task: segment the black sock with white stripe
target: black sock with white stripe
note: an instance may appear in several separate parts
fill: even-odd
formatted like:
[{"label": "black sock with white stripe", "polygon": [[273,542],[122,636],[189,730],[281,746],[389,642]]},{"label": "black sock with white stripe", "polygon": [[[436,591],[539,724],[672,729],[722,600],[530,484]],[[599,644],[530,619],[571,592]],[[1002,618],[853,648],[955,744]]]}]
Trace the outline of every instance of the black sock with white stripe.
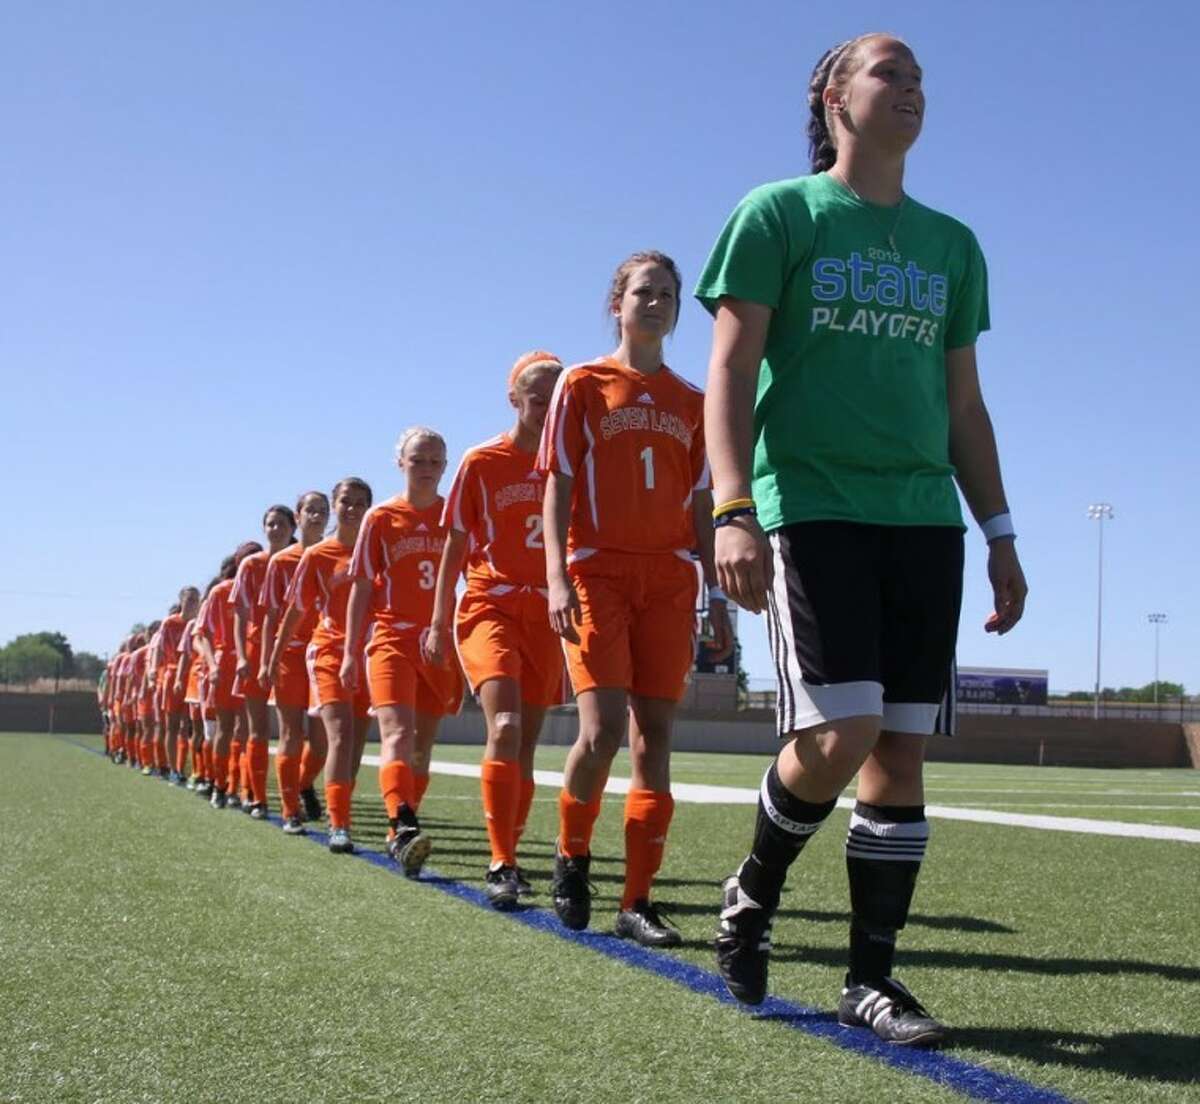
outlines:
[{"label": "black sock with white stripe", "polygon": [[846,843],[846,860],[849,879],[852,915],[850,935],[850,984],[874,984],[891,974],[897,934],[905,925],[930,831],[923,806],[894,806],[874,805],[859,801],[854,808]]},{"label": "black sock with white stripe", "polygon": [[821,803],[810,803],[795,796],[785,787],[779,775],[777,762],[772,764],[764,776],[760,789],[754,839],[751,852],[739,871],[739,880],[743,890],[764,908],[772,910],[777,906],[788,868],[836,805],[836,797]]}]

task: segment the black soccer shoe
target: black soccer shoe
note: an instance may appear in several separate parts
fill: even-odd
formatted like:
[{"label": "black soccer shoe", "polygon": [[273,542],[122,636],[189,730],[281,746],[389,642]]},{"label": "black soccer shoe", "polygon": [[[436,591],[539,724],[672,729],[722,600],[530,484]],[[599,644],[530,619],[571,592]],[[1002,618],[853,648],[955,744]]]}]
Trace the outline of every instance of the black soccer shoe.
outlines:
[{"label": "black soccer shoe", "polygon": [[308,821],[318,821],[324,816],[324,811],[314,788],[310,787],[300,791],[300,795],[304,819]]},{"label": "black soccer shoe", "polygon": [[590,866],[590,855],[572,858],[561,855],[556,851],[553,879],[551,889],[555,912],[562,923],[569,929],[578,931],[586,928],[590,920],[592,890],[588,877]]},{"label": "black soccer shoe", "polygon": [[401,826],[387,839],[387,850],[390,857],[402,868],[405,875],[410,878],[417,878],[432,849],[432,842],[417,826]]},{"label": "black soccer shoe", "polygon": [[618,937],[632,939],[643,947],[656,948],[673,947],[681,944],[682,938],[679,931],[668,923],[657,907],[644,897],[634,902],[631,908],[619,911],[614,930]]},{"label": "black soccer shoe", "polygon": [[515,868],[516,879],[517,883],[519,896],[524,897],[534,896],[536,891],[530,882],[524,869],[518,864]]},{"label": "black soccer shoe", "polygon": [[766,995],[774,909],[767,909],[749,896],[741,887],[739,876],[735,873],[723,883],[723,903],[717,934],[714,941],[718,968],[728,990],[739,1002],[754,1005],[762,1003]]},{"label": "black soccer shoe", "polygon": [[496,868],[488,870],[485,877],[485,891],[489,904],[498,911],[509,911],[516,907],[520,893],[516,870],[513,866],[502,865]]},{"label": "black soccer shoe", "polygon": [[905,986],[890,977],[876,983],[850,986],[847,976],[847,987],[843,989],[838,1008],[838,1022],[843,1026],[868,1028],[885,1042],[914,1047],[937,1047],[947,1039],[947,1029],[930,1015]]}]

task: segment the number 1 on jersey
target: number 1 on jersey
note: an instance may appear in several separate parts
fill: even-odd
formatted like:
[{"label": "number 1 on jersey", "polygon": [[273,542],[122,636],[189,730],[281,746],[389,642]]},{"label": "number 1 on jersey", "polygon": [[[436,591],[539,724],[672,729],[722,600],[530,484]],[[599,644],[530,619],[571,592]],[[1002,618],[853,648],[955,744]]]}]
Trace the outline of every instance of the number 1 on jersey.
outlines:
[{"label": "number 1 on jersey", "polygon": [[647,446],[639,454],[644,466],[645,488],[652,491],[655,487],[654,462],[652,446]]}]

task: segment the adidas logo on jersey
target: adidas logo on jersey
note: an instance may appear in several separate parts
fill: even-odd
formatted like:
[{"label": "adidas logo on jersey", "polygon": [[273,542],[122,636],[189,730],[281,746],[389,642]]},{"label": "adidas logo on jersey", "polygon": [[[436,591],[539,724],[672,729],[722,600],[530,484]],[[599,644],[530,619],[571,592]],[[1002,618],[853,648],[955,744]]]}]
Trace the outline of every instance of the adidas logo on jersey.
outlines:
[{"label": "adidas logo on jersey", "polygon": [[654,400],[652,394],[645,392],[639,396],[637,401],[641,403],[653,404]]},{"label": "adidas logo on jersey", "polygon": [[428,527],[424,522],[420,522],[416,528],[416,532],[428,532]]}]

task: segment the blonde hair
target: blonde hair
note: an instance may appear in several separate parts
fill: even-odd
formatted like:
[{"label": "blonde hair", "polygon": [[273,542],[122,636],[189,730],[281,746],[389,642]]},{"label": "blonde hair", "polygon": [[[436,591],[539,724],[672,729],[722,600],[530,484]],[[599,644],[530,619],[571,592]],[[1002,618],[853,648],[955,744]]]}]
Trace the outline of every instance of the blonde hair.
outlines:
[{"label": "blonde hair", "polygon": [[429,427],[421,425],[413,425],[402,432],[396,443],[394,453],[397,463],[403,460],[405,450],[409,442],[415,439],[426,439],[438,442],[445,453],[447,449],[445,440],[437,431]]}]

